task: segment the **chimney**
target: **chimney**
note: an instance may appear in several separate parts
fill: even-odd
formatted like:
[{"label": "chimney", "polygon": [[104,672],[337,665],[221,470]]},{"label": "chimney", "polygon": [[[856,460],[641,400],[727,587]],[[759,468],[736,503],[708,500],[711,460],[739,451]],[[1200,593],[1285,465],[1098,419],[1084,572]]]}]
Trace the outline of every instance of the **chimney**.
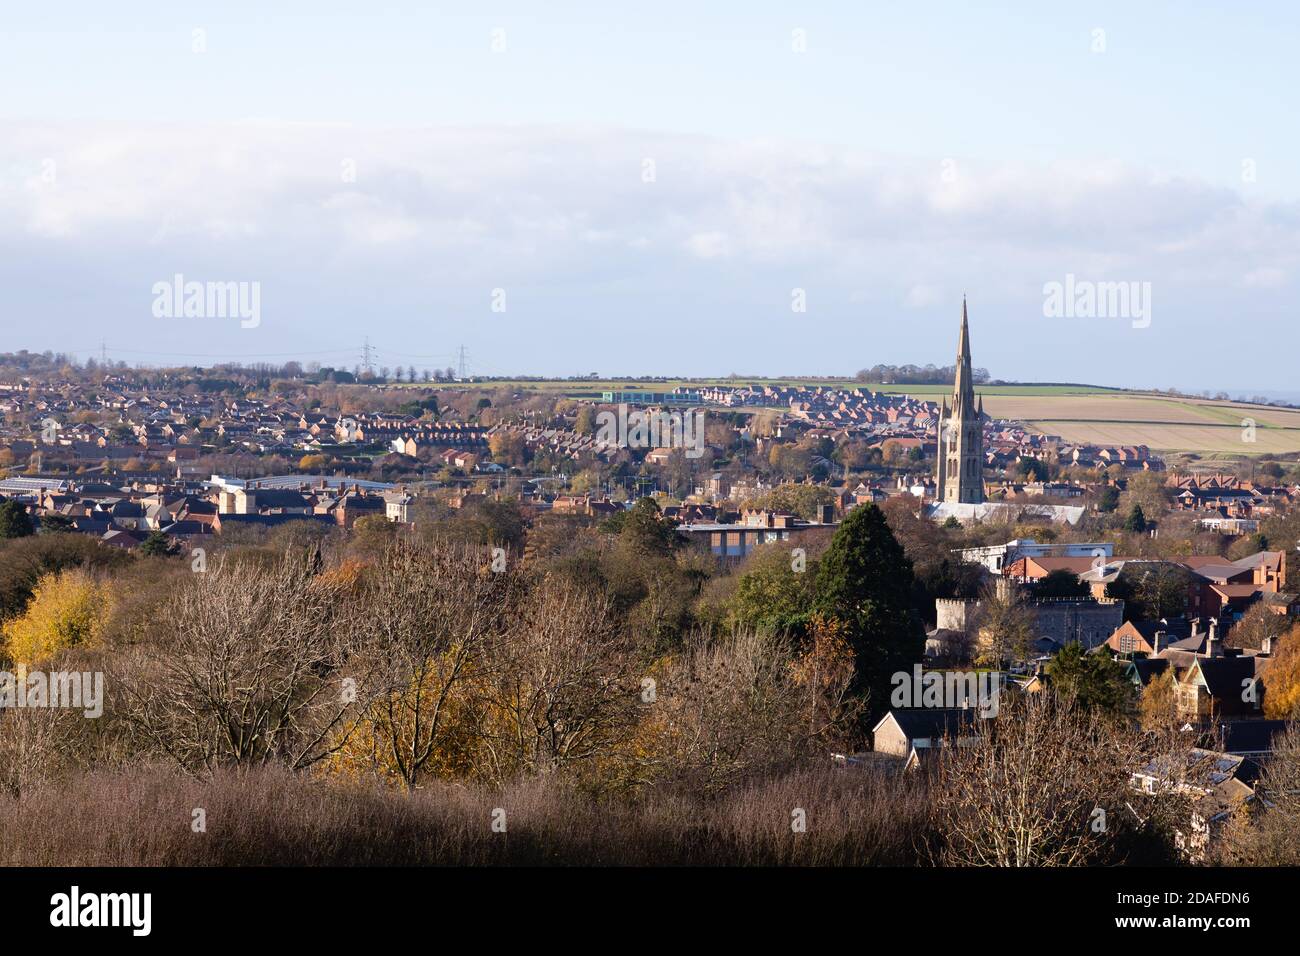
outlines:
[{"label": "chimney", "polygon": [[1273,640],[1272,636],[1265,636],[1262,642],[1261,653],[1266,656],[1272,654],[1272,648]]},{"label": "chimney", "polygon": [[1206,656],[1211,657],[1219,656],[1218,639],[1218,624],[1217,619],[1212,618],[1210,622],[1206,643]]},{"label": "chimney", "polygon": [[1153,656],[1160,653],[1166,637],[1166,632],[1161,630],[1157,630],[1154,635]]}]

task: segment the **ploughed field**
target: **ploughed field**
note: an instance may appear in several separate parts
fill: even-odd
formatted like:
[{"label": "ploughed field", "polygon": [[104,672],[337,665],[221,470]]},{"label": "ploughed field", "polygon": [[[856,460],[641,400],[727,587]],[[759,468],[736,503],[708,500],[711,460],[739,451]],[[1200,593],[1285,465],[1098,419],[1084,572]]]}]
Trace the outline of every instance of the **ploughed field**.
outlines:
[{"label": "ploughed field", "polygon": [[1059,436],[1069,441],[1113,445],[1144,444],[1161,453],[1194,452],[1199,454],[1254,455],[1300,452],[1300,410],[1218,401],[1140,395],[1120,392],[1092,395],[1017,396],[991,395],[985,398],[985,409],[994,416],[1020,419],[1036,431]]}]

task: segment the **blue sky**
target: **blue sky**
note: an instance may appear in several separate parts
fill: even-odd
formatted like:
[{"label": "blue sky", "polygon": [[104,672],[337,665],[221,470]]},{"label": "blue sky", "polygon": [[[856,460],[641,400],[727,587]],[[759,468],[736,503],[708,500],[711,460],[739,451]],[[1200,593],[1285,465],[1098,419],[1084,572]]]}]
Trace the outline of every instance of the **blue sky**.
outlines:
[{"label": "blue sky", "polygon": [[[368,334],[385,364],[446,365],[463,342],[475,370],[491,373],[838,374],[882,362],[950,362],[962,292],[970,297],[975,362],[1006,378],[1239,391],[1292,389],[1300,282],[1297,15],[1289,5],[1131,4],[709,4],[478,4],[174,3],[23,5],[0,24],[0,275],[6,291],[6,348],[91,350],[101,341],[130,363],[288,355],[351,366]],[[152,284],[180,273],[193,280],[260,282],[263,319],[255,329],[217,318],[161,319],[150,314]],[[1150,282],[1152,323],[1043,316],[1043,285],[1065,279]],[[807,312],[791,312],[792,289],[805,290]],[[493,289],[505,289],[506,311],[491,311]]]}]

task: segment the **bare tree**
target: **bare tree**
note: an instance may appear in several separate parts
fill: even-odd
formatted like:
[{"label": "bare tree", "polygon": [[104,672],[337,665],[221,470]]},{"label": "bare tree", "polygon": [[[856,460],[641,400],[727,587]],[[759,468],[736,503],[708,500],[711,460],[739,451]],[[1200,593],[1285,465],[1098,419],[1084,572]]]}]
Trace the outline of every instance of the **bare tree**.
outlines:
[{"label": "bare tree", "polygon": [[1247,610],[1240,620],[1233,624],[1226,637],[1224,643],[1226,647],[1262,650],[1267,643],[1275,646],[1277,641],[1286,634],[1294,620],[1286,615],[1279,615],[1263,601],[1258,601]]},{"label": "bare tree", "polygon": [[122,693],[121,711],[149,745],[170,756],[190,773],[208,772],[224,764],[251,765],[279,761],[296,770],[317,762],[339,748],[355,725],[361,709],[355,689],[361,682],[345,670],[350,658],[336,631],[344,598],[343,586],[328,575],[320,575],[300,555],[290,554],[268,569],[222,559],[178,588],[171,606],[172,618],[161,623],[143,644],[126,654],[111,684]]},{"label": "bare tree", "polygon": [[577,770],[615,756],[638,719],[640,684],[627,641],[622,638],[607,596],[580,591],[575,585],[547,579],[531,590],[493,649],[491,676],[476,699],[477,724],[484,761],[479,771],[500,784],[521,773],[548,773],[560,770]]},{"label": "bare tree", "polygon": [[[1041,695],[1004,703],[997,719],[975,720],[967,734],[945,741],[938,756],[933,798],[940,843],[933,853],[942,864],[982,866],[1073,866],[1115,861],[1123,835],[1148,826],[1153,798],[1143,798],[1133,784],[1133,774],[1151,759],[1127,726]],[[1177,801],[1180,781],[1161,773],[1160,801]],[[1186,767],[1180,756],[1169,756],[1167,767]]]},{"label": "bare tree", "polygon": [[1222,865],[1287,866],[1300,865],[1300,788],[1300,723],[1292,721],[1274,741],[1274,749],[1264,766],[1263,774],[1256,787],[1257,799],[1237,806],[1223,828],[1215,850],[1215,862]]},{"label": "bare tree", "polygon": [[519,584],[514,570],[493,570],[493,561],[483,549],[451,546],[423,547],[399,538],[379,558],[352,621],[356,642],[371,663],[379,691],[365,717],[373,768],[396,776],[407,789],[413,791],[422,777],[446,764],[454,746],[467,747],[461,735],[470,683],[487,680],[492,664],[488,651],[501,640]]},{"label": "bare tree", "polygon": [[1025,601],[1019,588],[1011,581],[1002,579],[985,586],[975,624],[980,660],[998,668],[1009,659],[1025,659],[1029,657],[1035,633],[1035,615]]},{"label": "bare tree", "polygon": [[797,657],[788,639],[772,632],[740,630],[718,640],[695,637],[669,665],[658,688],[656,702],[648,718],[659,774],[708,792],[720,791],[750,774],[787,767],[810,753],[808,693],[791,674]]},{"label": "bare tree", "polygon": [[76,722],[83,720],[80,714],[57,708],[2,708],[0,712],[0,792],[20,795],[75,765]]}]

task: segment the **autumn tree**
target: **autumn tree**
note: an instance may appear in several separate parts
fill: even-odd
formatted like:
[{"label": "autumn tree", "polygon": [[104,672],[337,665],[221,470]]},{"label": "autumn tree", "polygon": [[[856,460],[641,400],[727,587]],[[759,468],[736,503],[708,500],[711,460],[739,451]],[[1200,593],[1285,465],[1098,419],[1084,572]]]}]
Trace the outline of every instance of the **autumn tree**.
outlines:
[{"label": "autumn tree", "polygon": [[486,498],[453,512],[436,523],[431,523],[435,537],[441,537],[454,544],[468,544],[502,548],[518,552],[525,540],[525,520],[518,501],[512,498]]},{"label": "autumn tree", "polygon": [[110,569],[130,563],[132,557],[120,549],[107,546],[90,537],[77,534],[32,535],[6,542],[0,548],[0,619],[12,617],[21,613],[31,598],[37,583],[47,574],[73,568],[91,570]]},{"label": "autumn tree", "polygon": [[822,506],[833,504],[836,497],[834,491],[826,486],[797,483],[782,483],[764,494],[743,503],[743,508],[775,510],[794,514],[809,520],[815,520]]},{"label": "autumn tree", "polygon": [[855,672],[855,656],[843,622],[813,614],[809,622],[808,633],[801,655],[791,664],[791,674],[795,682],[806,691],[807,699],[808,732],[810,739],[822,739],[845,748],[853,740],[855,724],[866,702],[850,694]]},{"label": "autumn tree", "polygon": [[1143,729],[1152,732],[1167,731],[1175,717],[1175,707],[1176,701],[1172,668],[1167,668],[1160,673],[1153,676],[1142,690],[1139,701],[1139,720]]},{"label": "autumn tree", "polygon": [[28,665],[46,660],[63,650],[95,643],[109,609],[110,597],[109,591],[84,570],[74,569],[42,577],[34,588],[31,600],[24,613],[6,623],[3,630],[7,655],[13,660]]},{"label": "autumn tree", "polygon": [[769,451],[768,462],[774,472],[779,475],[788,479],[798,478],[808,474],[811,460],[811,453],[807,448],[793,443],[773,443]]},{"label": "autumn tree", "polygon": [[640,743],[648,778],[672,780],[703,793],[716,793],[757,772],[773,772],[788,768],[810,754],[808,691],[791,673],[798,657],[789,638],[772,632],[737,631],[717,639],[691,638],[682,651],[671,658],[655,681],[653,703],[646,708]]},{"label": "autumn tree", "polygon": [[470,705],[466,696],[473,684],[490,679],[490,649],[497,644],[510,618],[519,579],[513,568],[494,570],[490,556],[477,547],[424,547],[398,540],[382,555],[366,577],[364,593],[350,625],[350,638],[369,663],[375,693],[364,713],[360,734],[338,758],[354,767],[363,767],[412,791],[424,778],[465,770],[474,744],[465,729]]},{"label": "autumn tree", "polygon": [[493,460],[506,466],[521,467],[527,462],[527,447],[523,436],[520,432],[505,430],[498,430],[493,433],[489,440],[489,447]]},{"label": "autumn tree", "polygon": [[726,608],[726,622],[732,626],[773,628],[797,633],[802,632],[812,609],[816,568],[806,557],[792,554],[792,549],[773,543],[755,549],[748,557],[738,575],[738,580]]},{"label": "autumn tree", "polygon": [[1265,715],[1272,719],[1293,719],[1300,711],[1300,626],[1295,626],[1280,640],[1262,677],[1265,689],[1264,702]]},{"label": "autumn tree", "polygon": [[1169,492],[1165,484],[1163,474],[1156,472],[1136,472],[1127,476],[1127,487],[1124,496],[1124,503],[1129,506],[1129,515],[1135,508],[1143,517],[1144,523],[1152,517],[1159,518],[1164,512],[1168,504]]}]

